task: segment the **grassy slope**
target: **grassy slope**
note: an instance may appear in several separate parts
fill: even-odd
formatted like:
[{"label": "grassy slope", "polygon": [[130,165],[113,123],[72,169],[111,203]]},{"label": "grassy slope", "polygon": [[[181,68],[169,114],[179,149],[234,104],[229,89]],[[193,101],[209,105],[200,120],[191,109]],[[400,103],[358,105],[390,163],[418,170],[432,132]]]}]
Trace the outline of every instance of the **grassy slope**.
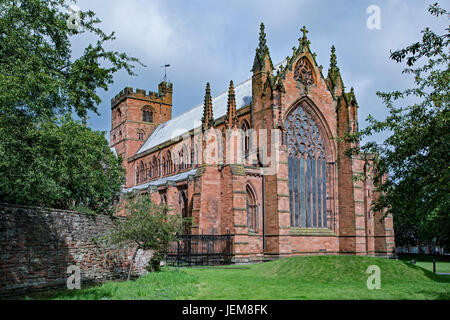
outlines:
[{"label": "grassy slope", "polygon": [[[366,257],[338,256],[312,256],[310,257],[296,257],[248,266],[237,266],[226,268],[194,268],[178,270],[173,268],[167,268],[161,273],[148,275],[132,282],[109,282],[102,285],[78,291],[62,292],[51,298],[60,299],[215,299],[407,299],[450,299],[450,276],[437,276],[422,268],[400,261]],[[381,270],[381,290],[367,290],[366,281],[369,276],[366,272],[368,265],[378,265]]]},{"label": "grassy slope", "polygon": [[[450,273],[450,262],[436,262],[436,272],[439,273]],[[417,261],[417,266],[421,267],[428,270],[432,272],[433,270],[433,263],[429,261]]]},{"label": "grassy slope", "polygon": [[406,255],[402,255],[402,259],[406,262],[408,262],[414,259],[416,259],[417,260],[416,265],[421,267],[430,271],[433,271],[433,259],[437,260],[436,261],[436,271],[439,273],[450,273],[450,261],[446,261],[442,260],[439,256],[435,257],[425,256],[421,257],[420,255],[408,255],[404,254]]},{"label": "grassy slope", "polygon": [[197,277],[188,274],[182,270],[178,270],[174,268],[166,269],[162,272],[149,274],[134,281],[110,281],[98,286],[94,286],[84,289],[82,284],[82,290],[69,290],[65,289],[57,290],[53,290],[49,292],[35,294],[25,297],[25,299],[80,300],[172,300],[185,299],[196,294],[198,281]]},{"label": "grassy slope", "polygon": [[[450,277],[436,276],[421,268],[393,260],[365,257],[335,256],[316,256],[314,257],[295,257],[252,266],[250,270],[222,270],[219,278],[216,270],[187,270],[188,274],[198,276],[201,284],[196,299],[227,299],[231,298],[240,299],[450,299]],[[366,283],[369,276],[366,271],[369,265],[378,265],[381,270],[381,290],[368,290]]]}]

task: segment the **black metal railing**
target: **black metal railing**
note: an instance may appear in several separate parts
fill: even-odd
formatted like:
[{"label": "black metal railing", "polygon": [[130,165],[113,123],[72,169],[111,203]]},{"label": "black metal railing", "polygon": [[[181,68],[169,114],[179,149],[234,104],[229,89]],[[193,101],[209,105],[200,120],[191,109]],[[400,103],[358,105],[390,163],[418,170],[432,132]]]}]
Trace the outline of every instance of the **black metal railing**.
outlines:
[{"label": "black metal railing", "polygon": [[181,267],[186,266],[194,266],[199,265],[203,266],[210,265],[224,265],[231,264],[232,258],[232,237],[230,234],[224,235],[205,235],[178,235],[178,240],[171,243],[168,251],[166,261],[168,265]]}]

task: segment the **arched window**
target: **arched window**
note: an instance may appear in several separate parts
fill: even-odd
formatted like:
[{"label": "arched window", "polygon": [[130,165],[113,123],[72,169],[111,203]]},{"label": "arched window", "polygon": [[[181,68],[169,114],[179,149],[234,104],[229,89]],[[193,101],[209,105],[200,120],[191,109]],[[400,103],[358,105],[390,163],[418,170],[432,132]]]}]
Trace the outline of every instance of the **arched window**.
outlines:
[{"label": "arched window", "polygon": [[138,182],[144,182],[145,180],[145,167],[143,162],[141,160],[139,167],[139,177]]},{"label": "arched window", "polygon": [[167,151],[167,152],[163,158],[164,166],[164,174],[166,175],[170,173],[170,151]]},{"label": "arched window", "polygon": [[154,166],[153,161],[151,161],[149,162],[150,170],[150,177],[153,179],[155,177],[154,170],[155,170]]},{"label": "arched window", "polygon": [[[180,189],[178,190],[179,196],[179,204],[181,211],[181,216],[184,218],[188,218],[190,215],[188,204],[187,189]],[[185,234],[189,234],[191,232],[190,231],[187,224],[183,230]]]},{"label": "arched window", "polygon": [[153,177],[153,169],[152,164],[149,160],[149,164],[148,167],[149,167],[148,171],[149,169],[148,173],[149,179],[152,179]]},{"label": "arched window", "polygon": [[195,151],[195,158],[194,162],[196,168],[197,167],[199,163],[199,154],[198,145],[195,145],[194,149]]},{"label": "arched window", "polygon": [[167,169],[166,165],[167,167],[166,159],[167,158],[163,157],[162,162],[162,175],[166,175],[166,167]]},{"label": "arched window", "polygon": [[309,85],[314,83],[313,73],[311,64],[307,58],[305,57],[301,57],[295,66],[294,71],[294,79],[303,83]]},{"label": "arched window", "polygon": [[248,185],[246,189],[246,200],[247,218],[248,228],[249,232],[258,232],[257,215],[257,210],[256,197],[254,192],[250,186]]},{"label": "arched window", "polygon": [[160,177],[161,175],[161,170],[162,172],[161,167],[161,161],[158,157],[157,164],[157,176]]},{"label": "arched window", "polygon": [[149,168],[146,162],[145,164],[145,178],[146,182],[150,177],[149,176]]},{"label": "arched window", "polygon": [[189,151],[187,146],[185,145],[183,145],[183,147],[181,155],[182,169],[185,169],[189,167]]},{"label": "arched window", "polygon": [[289,154],[288,159],[291,226],[296,227],[316,227],[323,228],[327,227],[326,180],[326,152],[323,138],[319,130],[317,125],[310,115],[304,109],[306,102],[291,111],[287,117],[285,124],[286,130],[286,140],[288,147]]},{"label": "arched window", "polygon": [[154,155],[152,163],[153,167],[153,177],[157,177],[158,173],[157,174],[158,170],[158,165],[156,157]]},{"label": "arched window", "polygon": [[144,131],[140,130],[138,133],[138,139],[141,141],[145,140],[144,139]]},{"label": "arched window", "polygon": [[169,174],[173,172],[173,164],[172,160],[171,153],[172,152],[168,151],[167,158],[167,162],[168,172]]},{"label": "arched window", "polygon": [[147,107],[146,106],[143,110],[143,121],[146,122],[153,122],[153,112],[151,108]]},{"label": "arched window", "polygon": [[249,129],[250,127],[247,121],[245,119],[242,124],[242,131],[244,132],[243,141],[243,150],[245,158],[247,159],[249,155],[250,147],[249,133]]},{"label": "arched window", "polygon": [[179,170],[183,169],[184,165],[184,155],[183,157],[184,150],[182,149],[178,154],[179,167],[178,170]]}]

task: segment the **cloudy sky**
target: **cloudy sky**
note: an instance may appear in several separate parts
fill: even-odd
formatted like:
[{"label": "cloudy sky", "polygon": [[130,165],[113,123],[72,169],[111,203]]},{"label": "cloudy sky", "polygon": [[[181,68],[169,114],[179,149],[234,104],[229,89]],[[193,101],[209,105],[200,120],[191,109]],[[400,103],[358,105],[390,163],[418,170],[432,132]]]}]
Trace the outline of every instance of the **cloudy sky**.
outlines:
[{"label": "cloudy sky", "polygon": [[[273,62],[277,63],[292,53],[292,46],[297,46],[303,24],[307,27],[311,50],[317,53],[317,62],[323,66],[325,76],[329,65],[330,48],[334,43],[344,83],[347,88],[354,87],[360,108],[359,115],[360,127],[364,127],[366,117],[371,114],[379,118],[385,114],[385,108],[375,94],[378,91],[406,88],[411,83],[401,72],[404,66],[389,60],[389,51],[401,48],[420,39],[420,31],[427,26],[441,33],[445,26],[445,18],[436,19],[427,12],[428,5],[436,1],[420,0],[339,0],[218,0],[214,1],[200,0],[78,0],[77,5],[83,10],[92,9],[102,21],[102,29],[106,32],[115,31],[117,39],[107,47],[139,58],[147,67],[136,67],[137,77],[130,77],[124,72],[117,73],[109,90],[98,92],[104,101],[98,107],[100,117],[91,113],[89,123],[95,130],[110,131],[110,99],[126,86],[148,90],[157,91],[157,86],[164,76],[164,71],[160,66],[167,63],[172,65],[168,70],[168,77],[174,85],[173,116],[177,116],[203,101],[205,83],[210,81],[214,95],[226,91],[230,80],[239,83],[251,77],[250,71],[258,41],[259,26],[262,21],[266,27],[267,41]],[[370,15],[366,9],[371,5],[378,5],[381,13],[381,26],[379,30],[367,28],[366,22]],[[89,39],[83,38],[73,40],[74,55],[78,54]]]}]

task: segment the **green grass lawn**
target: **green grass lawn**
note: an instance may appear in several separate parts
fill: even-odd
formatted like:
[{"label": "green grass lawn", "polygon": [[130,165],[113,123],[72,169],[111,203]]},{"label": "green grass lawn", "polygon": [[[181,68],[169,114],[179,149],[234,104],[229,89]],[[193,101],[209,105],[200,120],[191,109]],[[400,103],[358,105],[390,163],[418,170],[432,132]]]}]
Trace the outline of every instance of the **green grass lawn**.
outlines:
[{"label": "green grass lawn", "polygon": [[[437,263],[436,261],[436,272],[439,273],[450,273],[450,262],[442,262],[438,261]],[[432,272],[433,270],[433,263],[430,261],[417,261],[416,264],[418,266],[428,270]]]},{"label": "green grass lawn", "polygon": [[[189,299],[195,300],[210,299],[214,300],[223,299],[358,299],[450,299],[450,276],[439,276],[419,266],[412,265],[405,261],[366,257],[340,256],[310,256],[308,257],[294,257],[263,263],[245,266],[214,267],[204,268],[164,268],[162,272],[149,274],[134,281],[122,282],[108,282],[102,285],[75,291],[63,291],[47,296],[41,295],[33,298],[68,299]],[[381,290],[367,290],[366,281],[369,276],[366,271],[369,265],[378,265],[381,270]]]},{"label": "green grass lawn", "polygon": [[[427,256],[420,257],[420,254],[419,256],[415,255],[403,255],[402,258],[406,263],[406,261],[408,262],[412,260],[412,259],[416,259],[416,265],[428,270],[432,272],[433,270],[433,257]],[[438,256],[437,258],[436,256],[436,272],[439,273],[450,273],[450,261],[440,261]]]}]

